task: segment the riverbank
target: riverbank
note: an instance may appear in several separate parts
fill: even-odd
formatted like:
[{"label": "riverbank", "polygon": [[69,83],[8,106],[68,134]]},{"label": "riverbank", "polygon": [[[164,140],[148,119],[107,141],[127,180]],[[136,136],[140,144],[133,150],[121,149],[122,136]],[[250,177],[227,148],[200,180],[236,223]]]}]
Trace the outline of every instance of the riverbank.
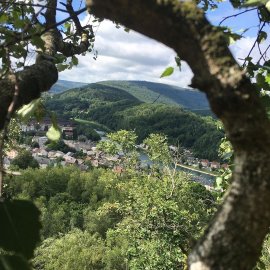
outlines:
[{"label": "riverbank", "polygon": [[179,163],[175,164],[179,167],[181,167],[192,171],[197,172],[201,174],[210,175],[208,176],[216,177],[219,175],[212,172],[208,172],[195,168],[191,166],[185,165]]}]

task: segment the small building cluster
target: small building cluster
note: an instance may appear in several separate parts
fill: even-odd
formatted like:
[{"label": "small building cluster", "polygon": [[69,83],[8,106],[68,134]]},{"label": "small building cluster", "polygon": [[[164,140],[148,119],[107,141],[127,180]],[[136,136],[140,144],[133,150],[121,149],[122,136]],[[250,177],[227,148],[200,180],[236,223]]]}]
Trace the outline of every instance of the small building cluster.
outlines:
[{"label": "small building cluster", "polygon": [[[89,140],[80,141],[74,138],[76,135],[76,129],[71,121],[59,121],[59,125],[62,130],[64,142],[69,148],[75,151],[65,153],[58,150],[48,150],[46,143],[48,139],[45,135],[51,124],[50,119],[45,119],[42,123],[38,123],[35,121],[31,121],[27,124],[22,125],[21,128],[23,132],[32,132],[36,134],[32,138],[32,142],[31,147],[24,145],[23,147],[30,151],[34,159],[36,159],[39,164],[40,168],[46,168],[49,166],[55,166],[60,165],[65,166],[72,165],[77,166],[82,170],[86,170],[92,167],[107,167],[112,168],[115,172],[120,173],[123,171],[123,167],[120,165],[123,158],[123,153],[119,153],[114,156],[107,155],[101,151],[96,147],[96,143]],[[200,170],[213,171],[223,168],[228,168],[228,164],[221,164],[216,161],[210,161],[206,159],[201,159],[195,158],[192,152],[187,149],[183,149],[179,152],[178,146],[170,145],[169,148],[172,153],[176,158],[178,163],[185,165],[191,166]],[[12,160],[18,155],[17,151],[13,150],[8,152],[4,160],[4,165],[7,169],[10,165]],[[102,140],[106,140],[106,134],[102,131],[95,131],[102,136]],[[141,150],[147,149],[145,145],[142,144],[136,147]]]}]

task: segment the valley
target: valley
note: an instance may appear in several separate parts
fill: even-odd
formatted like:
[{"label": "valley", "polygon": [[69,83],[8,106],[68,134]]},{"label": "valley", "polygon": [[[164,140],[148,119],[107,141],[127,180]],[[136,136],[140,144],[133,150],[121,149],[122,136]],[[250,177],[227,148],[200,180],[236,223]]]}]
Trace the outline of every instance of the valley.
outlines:
[{"label": "valley", "polygon": [[209,112],[208,104],[204,95],[196,90],[185,89],[159,84],[147,82],[110,81],[91,84],[66,91],[46,98],[45,103],[48,109],[56,113],[60,119],[76,119],[80,121],[82,125],[93,127],[89,122],[101,124],[103,129],[114,131],[122,129],[135,130],[138,135],[138,144],[151,133],[161,133],[167,136],[170,143],[176,145],[192,149],[196,157],[214,160],[219,158],[217,151],[220,139],[223,137],[223,131],[217,129],[215,122],[210,116],[206,117],[191,111],[200,111]]}]

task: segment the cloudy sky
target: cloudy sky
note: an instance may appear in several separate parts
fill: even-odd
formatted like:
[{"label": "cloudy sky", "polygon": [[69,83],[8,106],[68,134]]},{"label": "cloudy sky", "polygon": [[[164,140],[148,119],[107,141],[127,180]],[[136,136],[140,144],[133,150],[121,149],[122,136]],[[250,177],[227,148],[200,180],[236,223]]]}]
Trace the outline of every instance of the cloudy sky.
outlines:
[{"label": "cloudy sky", "polygon": [[[109,21],[103,21],[97,29],[96,36],[95,48],[98,52],[97,60],[93,60],[93,54],[89,54],[79,57],[80,62],[78,66],[66,71],[60,73],[60,79],[90,83],[105,80],[144,80],[172,84],[185,87],[188,86],[192,77],[192,73],[187,64],[183,62],[181,68],[181,72],[177,68],[174,59],[176,55],[174,51],[160,43],[159,43],[133,31],[125,32],[123,28],[117,29],[114,24]],[[254,42],[258,23],[256,13],[250,12],[228,20],[223,25],[229,25],[234,30],[240,33],[245,28],[250,28],[245,34],[245,38],[237,42],[231,46],[231,50],[237,59],[242,59],[247,55]],[[218,10],[208,13],[208,18],[216,25],[225,17],[236,13],[226,1]],[[167,66],[172,66],[177,69],[172,76],[160,79],[159,77]],[[90,19],[86,16],[82,20],[84,24]],[[258,57],[258,48],[254,52],[254,56]]]}]

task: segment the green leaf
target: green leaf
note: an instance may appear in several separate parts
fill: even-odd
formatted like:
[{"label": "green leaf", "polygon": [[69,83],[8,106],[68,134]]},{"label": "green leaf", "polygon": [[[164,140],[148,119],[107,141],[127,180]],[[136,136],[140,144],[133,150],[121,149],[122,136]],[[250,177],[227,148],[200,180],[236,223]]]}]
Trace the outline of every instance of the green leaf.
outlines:
[{"label": "green leaf", "polygon": [[66,64],[57,64],[57,68],[59,72],[61,72],[65,70],[70,66]]},{"label": "green leaf", "polygon": [[47,136],[49,140],[54,141],[58,141],[61,137],[61,131],[59,127],[55,125],[52,125],[47,132],[46,135]]},{"label": "green leaf", "polygon": [[270,74],[268,72],[267,75],[265,77],[265,82],[269,84],[270,84]]},{"label": "green leaf", "polygon": [[260,31],[259,36],[258,34],[257,40],[260,44],[261,43],[267,39],[267,33],[263,31]]},{"label": "green leaf", "polygon": [[45,43],[40,36],[33,36],[31,40],[32,44],[38,48],[39,48],[43,50],[45,49]]},{"label": "green leaf", "polygon": [[17,111],[17,115],[24,121],[26,121],[33,115],[35,111],[38,107],[40,104],[40,99],[35,99],[37,100],[34,100],[30,103],[26,105],[25,105],[20,109]]},{"label": "green leaf", "polygon": [[3,255],[5,256],[0,256],[0,270],[31,270],[31,268],[29,265],[29,264],[23,257],[15,255]]},{"label": "green leaf", "polygon": [[242,6],[245,7],[258,6],[265,5],[267,2],[267,0],[250,0],[246,1]]},{"label": "green leaf", "polygon": [[270,1],[268,1],[265,6],[268,11],[270,11]]},{"label": "green leaf", "polygon": [[64,25],[64,26],[66,29],[66,34],[69,34],[71,29],[71,23],[70,22],[66,22]]},{"label": "green leaf", "polygon": [[269,90],[269,85],[266,81],[266,78],[264,74],[260,73],[259,72],[256,76],[256,80],[257,84],[259,87],[259,88],[263,88],[265,90]]},{"label": "green leaf", "polygon": [[7,22],[8,18],[7,14],[1,14],[0,17],[0,24],[5,23]]},{"label": "green leaf", "polygon": [[178,56],[176,56],[175,59],[175,61],[180,70],[181,70],[181,58]]},{"label": "green leaf", "polygon": [[164,72],[161,74],[160,78],[168,76],[170,76],[172,73],[173,75],[174,69],[173,67],[170,67],[166,68]]},{"label": "green leaf", "polygon": [[216,184],[217,188],[221,188],[222,187],[222,183],[223,181],[222,177],[217,177],[216,180]]},{"label": "green leaf", "polygon": [[36,206],[32,202],[28,201],[18,200],[12,201],[6,201],[0,203],[0,247],[1,247],[8,251],[12,251],[23,255],[28,259],[33,257],[33,253],[35,248],[37,244],[40,240],[40,232],[41,226],[39,218],[40,217],[40,213]]},{"label": "green leaf", "polygon": [[79,61],[77,57],[76,56],[72,56],[72,64],[76,66],[78,65]]}]

